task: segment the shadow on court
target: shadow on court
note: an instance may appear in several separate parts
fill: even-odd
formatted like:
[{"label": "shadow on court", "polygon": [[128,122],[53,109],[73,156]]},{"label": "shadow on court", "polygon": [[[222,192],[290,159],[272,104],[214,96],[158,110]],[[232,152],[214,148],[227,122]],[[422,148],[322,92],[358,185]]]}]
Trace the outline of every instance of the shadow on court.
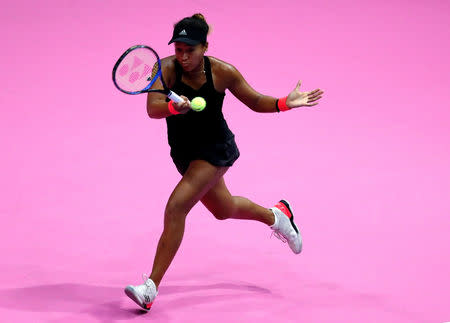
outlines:
[{"label": "shadow on court", "polygon": [[[66,284],[42,285],[30,287],[0,290],[0,307],[13,310],[36,312],[48,312],[67,313],[75,316],[86,314],[102,322],[110,322],[131,319],[147,314],[147,312],[138,308],[132,301],[127,298],[120,287],[110,287],[68,283]],[[181,307],[225,301],[256,294],[270,294],[271,292],[267,289],[248,284],[224,283],[189,286],[163,286],[160,290],[164,295],[164,301],[160,302],[161,305],[149,311],[154,319],[168,319],[164,308]],[[214,295],[205,295],[212,293]]]}]

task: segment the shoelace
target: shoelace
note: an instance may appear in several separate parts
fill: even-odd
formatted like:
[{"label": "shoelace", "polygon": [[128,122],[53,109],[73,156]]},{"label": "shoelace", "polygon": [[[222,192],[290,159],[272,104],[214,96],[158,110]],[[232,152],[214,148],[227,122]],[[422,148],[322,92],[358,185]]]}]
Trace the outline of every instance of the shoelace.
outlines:
[{"label": "shoelace", "polygon": [[288,241],[279,231],[275,230],[274,230],[271,235],[271,237],[274,236],[280,240],[284,243],[286,243]]},{"label": "shoelace", "polygon": [[149,295],[151,291],[150,288],[151,290],[152,285],[150,283],[149,277],[148,275],[144,273],[142,276],[142,277],[144,281],[144,285],[146,285],[146,289],[144,293],[145,293],[144,295],[145,301],[149,303],[150,302],[150,298]]},{"label": "shoelace", "polygon": [[148,288],[152,287],[151,286],[149,283],[149,277],[148,275],[144,273],[142,276],[143,279],[145,284],[147,287]]}]

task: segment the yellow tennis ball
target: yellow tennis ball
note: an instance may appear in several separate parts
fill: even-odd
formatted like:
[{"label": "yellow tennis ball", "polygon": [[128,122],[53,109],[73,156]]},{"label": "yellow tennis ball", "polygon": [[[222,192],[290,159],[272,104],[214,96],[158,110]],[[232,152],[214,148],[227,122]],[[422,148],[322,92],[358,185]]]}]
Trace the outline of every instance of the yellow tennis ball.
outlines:
[{"label": "yellow tennis ball", "polygon": [[206,102],[204,98],[200,97],[195,97],[195,98],[191,100],[191,107],[193,111],[199,112],[203,110],[206,106]]}]

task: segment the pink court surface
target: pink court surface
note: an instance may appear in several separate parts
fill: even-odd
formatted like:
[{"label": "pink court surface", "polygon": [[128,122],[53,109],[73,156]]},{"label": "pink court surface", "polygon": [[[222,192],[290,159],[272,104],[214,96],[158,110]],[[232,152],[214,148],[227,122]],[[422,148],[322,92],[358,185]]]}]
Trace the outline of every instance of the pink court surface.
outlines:
[{"label": "pink court surface", "polygon": [[[450,47],[450,5],[448,1],[286,1],[141,1],[20,1],[2,0],[0,15],[2,53],[1,69],[0,117],[0,322],[406,322],[441,323],[450,321]],[[322,88],[326,93],[318,106],[277,114],[256,114],[227,93],[223,110],[242,155],[225,176],[230,191],[269,208],[281,198],[290,200],[305,242],[302,254],[296,256],[261,223],[231,220],[218,221],[201,205],[196,205],[188,217],[183,243],[163,282],[152,310],[144,314],[122,291],[127,284],[141,284],[141,274],[149,272],[162,227],[165,203],[180,177],[170,159],[164,120],[149,119],[145,110],[146,96],[129,96],[115,90],[111,78],[112,66],[125,49],[136,44],[152,45],[163,57],[174,53],[168,44],[175,21],[201,11],[212,26],[207,54],[232,63],[258,92],[278,97],[286,96],[300,79],[304,91]]]}]

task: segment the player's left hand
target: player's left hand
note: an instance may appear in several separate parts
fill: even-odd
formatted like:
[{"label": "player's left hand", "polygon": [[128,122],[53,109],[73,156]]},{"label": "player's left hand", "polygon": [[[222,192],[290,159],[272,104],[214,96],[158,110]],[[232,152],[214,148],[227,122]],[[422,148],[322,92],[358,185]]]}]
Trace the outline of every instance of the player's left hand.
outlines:
[{"label": "player's left hand", "polygon": [[309,107],[317,105],[319,103],[318,100],[322,97],[323,91],[319,89],[314,90],[309,92],[300,92],[301,81],[299,81],[295,89],[288,95],[286,103],[289,108],[296,108],[305,106]]}]

